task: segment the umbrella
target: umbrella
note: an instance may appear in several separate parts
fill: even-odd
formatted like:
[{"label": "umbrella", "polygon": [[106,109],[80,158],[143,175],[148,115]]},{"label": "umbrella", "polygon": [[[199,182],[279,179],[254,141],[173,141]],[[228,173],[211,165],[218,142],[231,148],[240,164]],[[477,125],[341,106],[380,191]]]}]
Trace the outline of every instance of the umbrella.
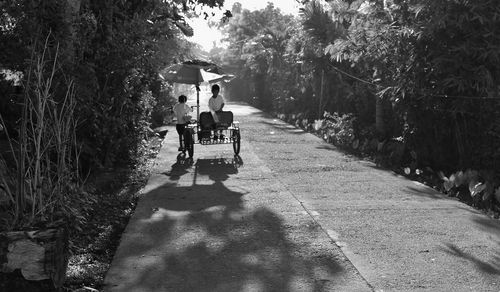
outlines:
[{"label": "umbrella", "polygon": [[188,84],[195,84],[197,89],[197,117],[199,120],[199,85],[203,82],[209,82],[211,83],[231,79],[235,76],[223,74],[222,70],[215,64],[200,60],[191,60],[193,61],[188,61],[178,64],[171,65],[160,72],[160,76],[162,79],[177,83]]}]

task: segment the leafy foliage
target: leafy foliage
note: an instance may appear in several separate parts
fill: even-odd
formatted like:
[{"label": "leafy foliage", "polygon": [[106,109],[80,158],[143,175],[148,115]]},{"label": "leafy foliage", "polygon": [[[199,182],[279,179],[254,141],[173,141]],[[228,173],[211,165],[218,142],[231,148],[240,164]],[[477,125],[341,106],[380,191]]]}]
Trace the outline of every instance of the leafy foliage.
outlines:
[{"label": "leafy foliage", "polygon": [[[241,10],[239,6],[234,7],[232,12],[233,18],[226,23],[224,28],[227,35],[226,41],[229,42],[228,54],[222,61],[232,68],[237,78],[232,84],[239,84],[230,88],[233,96],[246,96],[246,100],[254,100],[260,107],[271,109],[281,103],[282,99],[288,97],[290,93],[282,90],[288,84],[294,81],[287,78],[294,70],[286,55],[288,41],[297,25],[292,16],[283,15],[269,2],[265,9],[258,11]],[[247,88],[238,86],[242,83],[251,83]],[[250,91],[250,94],[241,91]]]},{"label": "leafy foliage", "polygon": [[[1,204],[5,193],[10,194],[10,204],[15,205],[14,225],[36,224],[35,216],[40,221],[56,220],[47,214],[57,215],[62,205],[64,214],[71,214],[79,218],[83,216],[85,203],[76,196],[66,195],[80,192],[78,184],[73,182],[74,177],[104,167],[133,163],[140,154],[141,145],[147,137],[155,104],[161,104],[155,114],[155,124],[161,124],[164,116],[161,108],[168,104],[170,88],[158,79],[158,72],[166,66],[190,56],[190,44],[183,38],[193,34],[185,20],[198,6],[222,7],[223,0],[163,1],[159,0],[137,1],[58,0],[42,1],[13,0],[0,2],[0,73],[8,72],[20,78],[18,84],[1,79],[1,90],[5,97],[0,103],[0,114],[5,120],[1,127],[9,130],[11,141],[16,141],[6,157],[2,173],[12,168],[12,160],[18,158],[16,153],[24,153],[17,161],[19,173],[16,178],[2,177]],[[24,221],[17,218],[31,207],[31,217]],[[38,44],[46,35],[50,35],[42,52]],[[44,60],[56,60],[53,67],[44,66]]]},{"label": "leafy foliage", "polygon": [[[77,130],[78,142],[83,145],[81,159],[85,171],[98,167],[130,162],[134,157],[152,121],[151,115],[157,103],[166,104],[170,88],[161,85],[157,72],[168,65],[190,56],[190,44],[183,39],[184,35],[192,35],[192,29],[186,24],[185,17],[194,12],[197,6],[222,7],[223,0],[162,1],[158,0],[138,1],[90,1],[73,0],[29,1],[3,1],[0,5],[0,49],[4,52],[0,57],[0,66],[25,77],[27,71],[29,56],[34,39],[50,32],[53,38],[48,50],[53,50],[54,44],[59,43],[60,65],[67,77],[56,74],[55,79],[60,80],[70,77],[75,81],[75,93],[78,105],[75,110],[79,126]],[[21,112],[5,114],[9,126],[20,118]],[[155,125],[161,124],[165,112],[160,109],[155,112]],[[20,102],[21,96],[11,95],[15,100],[2,102],[2,114],[7,104]]]},{"label": "leafy foliage", "polygon": [[[347,115],[353,118],[352,126],[345,125],[350,130],[343,140],[352,142],[358,150],[378,151],[378,155],[387,155],[392,164],[397,163],[410,174],[433,173],[432,169],[442,169],[449,172],[459,169],[489,170],[498,173],[500,136],[500,86],[500,56],[500,8],[495,1],[463,0],[438,1],[424,0],[406,1],[396,0],[316,1],[305,1],[299,18],[288,19],[287,37],[283,41],[282,63],[278,66],[273,62],[271,46],[251,45],[265,43],[261,37],[268,33],[260,26],[277,27],[265,17],[272,8],[253,13],[236,9],[233,13],[236,17],[226,25],[229,47],[227,62],[236,66],[240,76],[255,89],[265,87],[272,88],[264,94],[256,89],[252,95],[258,97],[258,105],[306,129],[325,127],[324,111],[338,114],[338,118]],[[494,198],[492,189],[498,186],[497,180],[483,178],[468,185],[460,193],[476,199],[485,193],[487,198]],[[333,117],[331,127],[335,128],[339,119]],[[274,23],[281,23],[281,17],[274,16]],[[245,81],[236,86],[244,88]]]},{"label": "leafy foliage", "polygon": [[323,120],[316,120],[314,128],[325,140],[336,145],[344,147],[350,147],[355,137],[353,123],[355,119],[350,115],[345,114],[341,116],[336,113],[331,114],[325,111]]}]

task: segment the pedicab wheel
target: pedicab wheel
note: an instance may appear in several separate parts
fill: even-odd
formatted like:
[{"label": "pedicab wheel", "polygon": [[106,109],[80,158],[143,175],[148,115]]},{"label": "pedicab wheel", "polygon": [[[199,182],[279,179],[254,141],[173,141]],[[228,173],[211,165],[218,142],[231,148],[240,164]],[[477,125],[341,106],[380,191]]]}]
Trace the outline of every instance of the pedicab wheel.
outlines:
[{"label": "pedicab wheel", "polygon": [[185,151],[186,149],[190,158],[193,157],[194,151],[194,141],[192,132],[190,130],[186,130],[185,132],[184,130],[184,137]]},{"label": "pedicab wheel", "polygon": [[235,130],[233,134],[233,148],[235,155],[238,155],[240,151],[241,137],[240,132],[239,130]]}]

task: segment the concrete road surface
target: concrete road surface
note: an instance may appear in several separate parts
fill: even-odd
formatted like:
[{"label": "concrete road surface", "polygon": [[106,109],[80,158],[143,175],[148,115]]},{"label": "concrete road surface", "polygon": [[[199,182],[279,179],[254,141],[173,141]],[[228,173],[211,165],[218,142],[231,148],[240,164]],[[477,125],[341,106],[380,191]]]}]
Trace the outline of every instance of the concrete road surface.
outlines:
[{"label": "concrete road surface", "polygon": [[105,281],[107,291],[500,291],[500,222],[490,218],[464,204],[440,194],[429,188],[378,168],[373,164],[347,155],[316,137],[248,106],[240,104],[227,104],[241,123],[243,140],[240,156],[235,158],[230,145],[196,146],[193,161],[177,156],[177,136],[173,127],[167,135],[153,173],[125,232]]}]

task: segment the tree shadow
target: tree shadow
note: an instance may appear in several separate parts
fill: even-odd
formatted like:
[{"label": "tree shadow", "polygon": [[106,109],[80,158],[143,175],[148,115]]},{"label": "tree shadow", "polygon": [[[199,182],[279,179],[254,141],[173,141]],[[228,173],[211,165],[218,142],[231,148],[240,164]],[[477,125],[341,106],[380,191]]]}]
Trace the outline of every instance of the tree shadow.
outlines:
[{"label": "tree shadow", "polygon": [[[116,263],[123,279],[122,283],[114,283],[118,290],[139,291],[330,291],[335,275],[344,272],[339,259],[329,248],[318,248],[316,238],[321,230],[308,228],[308,234],[301,237],[294,230],[281,216],[265,206],[247,207],[245,197],[248,193],[234,186],[228,187],[223,183],[230,177],[239,173],[237,169],[244,164],[240,156],[233,159],[198,159],[192,166],[178,161],[167,173],[172,180],[144,195],[149,198],[136,211],[136,223],[130,229],[121,249],[121,262]],[[193,178],[193,183],[188,186],[176,184],[180,177],[189,173]],[[135,267],[130,267],[130,262],[138,262]]]},{"label": "tree shadow", "polygon": [[365,163],[370,167],[377,169],[384,170],[388,170],[387,168],[383,168],[378,166],[374,163],[367,160],[366,159],[367,155],[362,155],[359,153],[352,150],[346,149],[335,145],[326,141],[323,138],[319,137],[323,142],[323,143],[315,147],[316,149],[321,150],[330,151],[334,151],[343,156],[351,161],[357,161]]},{"label": "tree shadow", "polygon": [[476,265],[480,270],[486,273],[493,275],[500,275],[500,221],[489,218],[483,215],[478,212],[473,212],[479,215],[474,217],[473,221],[477,224],[479,228],[487,234],[488,234],[490,240],[492,240],[496,246],[496,250],[494,246],[491,248],[495,251],[491,258],[487,261],[478,258],[470,254],[456,246],[451,244],[447,244],[445,251],[450,254],[470,261]]},{"label": "tree shadow", "polygon": [[[454,256],[462,258],[472,262],[482,271],[489,274],[496,275],[500,275],[500,255],[493,256],[491,260],[487,262],[476,257],[470,254],[456,246],[452,244],[447,244],[445,251],[446,252]],[[500,249],[500,244],[499,247]]]},{"label": "tree shadow", "polygon": [[302,129],[287,123],[280,121],[279,123],[275,123],[267,121],[262,121],[261,123],[272,127],[278,130],[288,133],[297,135],[301,135],[308,134],[308,132]]},{"label": "tree shadow", "polygon": [[[475,223],[478,224],[481,229],[486,232],[490,234],[494,239],[498,241],[498,242],[500,246],[500,221],[498,220],[494,220],[485,216],[479,216],[474,218]],[[481,212],[477,211],[476,213],[478,214],[482,214]],[[500,254],[500,249],[499,252]]]},{"label": "tree shadow", "polygon": [[[195,244],[188,247],[180,253],[170,255],[164,258],[166,269],[156,276],[168,275],[172,280],[171,285],[178,291],[289,291],[295,280],[311,279],[317,267],[324,273],[333,275],[342,269],[331,257],[319,257],[316,262],[293,253],[298,248],[289,241],[284,231],[283,222],[277,215],[264,207],[239,220],[230,219],[224,216],[219,219],[208,220],[209,224],[217,228],[209,228],[209,236],[224,238],[224,242],[218,246],[213,246],[208,241],[202,240]],[[310,288],[302,291],[324,291],[322,281],[312,282]],[[207,222],[207,218],[195,218],[192,224]],[[148,272],[148,278],[153,275]]]},{"label": "tree shadow", "polygon": [[427,198],[441,200],[446,199],[450,199],[448,196],[433,189],[429,187],[425,186],[409,186],[408,188],[407,186],[407,191],[409,194]]}]

